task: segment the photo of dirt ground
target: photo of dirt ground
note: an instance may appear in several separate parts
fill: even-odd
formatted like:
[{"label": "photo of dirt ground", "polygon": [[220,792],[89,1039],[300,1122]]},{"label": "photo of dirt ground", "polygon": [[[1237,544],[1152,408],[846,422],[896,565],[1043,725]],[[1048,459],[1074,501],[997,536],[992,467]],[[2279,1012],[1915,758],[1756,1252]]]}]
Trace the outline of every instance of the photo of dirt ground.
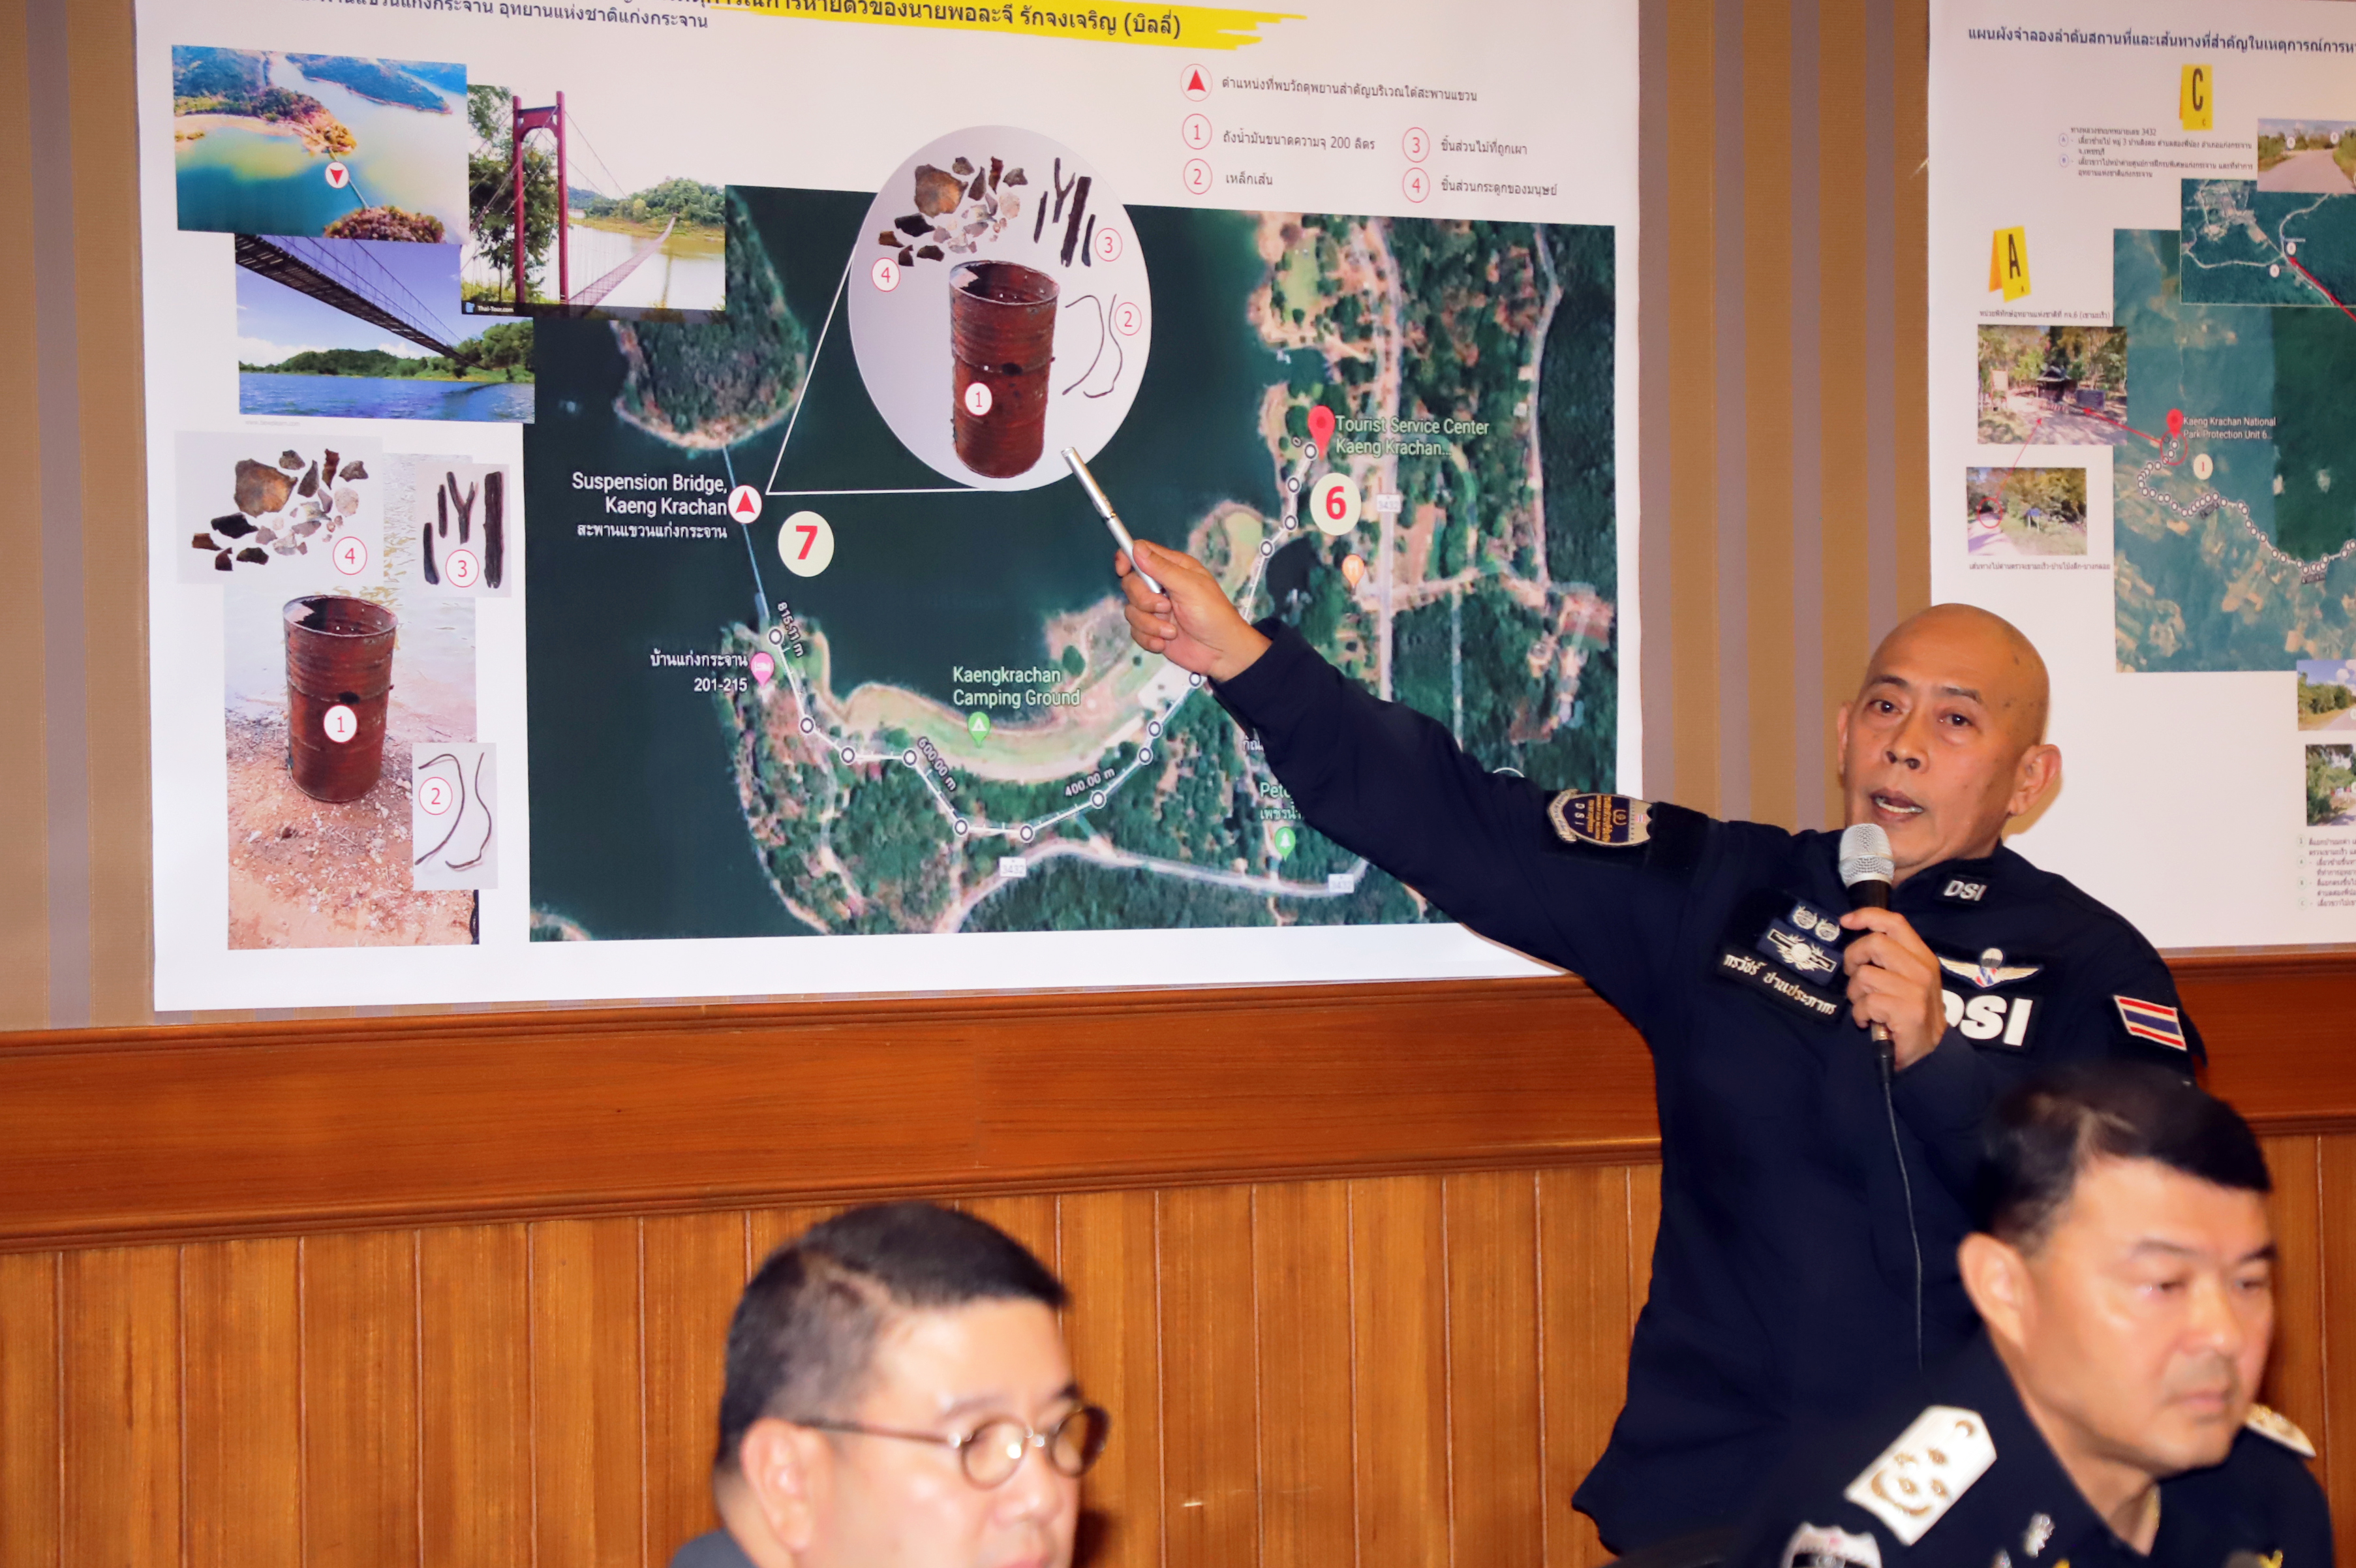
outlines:
[{"label": "photo of dirt ground", "polygon": [[477,895],[470,891],[418,892],[412,886],[410,766],[414,746],[475,738],[475,607],[470,600],[425,593],[420,573],[409,461],[388,464],[386,585],[359,594],[399,617],[381,774],[364,796],[343,804],[317,800],[298,789],[288,768],[287,705],[282,597],[259,584],[238,584],[225,592],[227,668],[228,944],[231,949],[460,945],[477,940]]}]

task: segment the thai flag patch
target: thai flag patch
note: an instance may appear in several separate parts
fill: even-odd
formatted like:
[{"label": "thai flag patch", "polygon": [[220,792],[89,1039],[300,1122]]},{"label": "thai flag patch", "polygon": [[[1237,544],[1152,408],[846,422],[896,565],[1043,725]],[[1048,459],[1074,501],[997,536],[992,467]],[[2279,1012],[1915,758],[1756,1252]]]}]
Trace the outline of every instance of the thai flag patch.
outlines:
[{"label": "thai flag patch", "polygon": [[2126,1032],[2133,1036],[2179,1050],[2188,1048],[2178,1009],[2115,994],[2114,1000]]}]

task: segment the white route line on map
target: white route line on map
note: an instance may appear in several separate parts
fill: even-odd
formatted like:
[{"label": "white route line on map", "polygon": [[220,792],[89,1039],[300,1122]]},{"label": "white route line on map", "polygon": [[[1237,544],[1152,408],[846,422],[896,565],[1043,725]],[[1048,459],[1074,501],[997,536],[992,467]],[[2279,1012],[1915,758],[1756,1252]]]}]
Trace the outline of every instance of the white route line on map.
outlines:
[{"label": "white route line on map", "polygon": [[2165,460],[2154,460],[2138,470],[2137,493],[2190,521],[2214,510],[2231,510],[2238,513],[2243,526],[2264,552],[2276,563],[2297,569],[2302,584],[2320,582],[2332,563],[2356,556],[2356,539],[2351,540],[2335,552],[2311,563],[2282,551],[2254,522],[2249,506],[2210,489],[2200,494],[2189,507],[2154,487],[2152,478],[2170,467]]}]

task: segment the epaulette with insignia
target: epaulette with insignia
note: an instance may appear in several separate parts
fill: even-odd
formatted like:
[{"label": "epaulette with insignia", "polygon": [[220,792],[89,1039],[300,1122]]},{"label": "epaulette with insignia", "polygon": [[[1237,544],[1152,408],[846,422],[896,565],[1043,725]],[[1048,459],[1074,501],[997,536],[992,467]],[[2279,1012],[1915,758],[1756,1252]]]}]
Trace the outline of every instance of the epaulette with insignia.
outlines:
[{"label": "epaulette with insignia", "polygon": [[1902,1544],[1912,1548],[1998,1457],[1985,1423],[1976,1411],[1935,1405],[1927,1408],[1850,1485],[1843,1496],[1881,1520]]},{"label": "epaulette with insignia", "polygon": [[1558,837],[1566,843],[1621,848],[1641,845],[1650,838],[1650,804],[1626,796],[1564,790],[1554,797],[1547,807],[1547,817]]},{"label": "epaulette with insignia", "polygon": [[1851,1534],[1836,1527],[1821,1527],[1803,1522],[1787,1542],[1780,1568],[1883,1568],[1879,1540],[1870,1533]]},{"label": "epaulette with insignia", "polygon": [[2254,1403],[2244,1423],[2246,1428],[2310,1460],[2317,1457],[2317,1451],[2312,1443],[2299,1427],[2279,1412],[2262,1403]]}]

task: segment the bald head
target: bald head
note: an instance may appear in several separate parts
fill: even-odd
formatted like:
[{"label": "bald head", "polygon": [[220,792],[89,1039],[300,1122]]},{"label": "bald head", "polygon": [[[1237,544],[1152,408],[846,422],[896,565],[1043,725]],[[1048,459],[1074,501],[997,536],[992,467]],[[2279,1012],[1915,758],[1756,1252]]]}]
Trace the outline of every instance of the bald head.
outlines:
[{"label": "bald head", "polygon": [[1890,834],[1899,879],[1946,860],[1977,858],[1995,853],[2007,821],[2033,808],[2059,779],[2060,752],[2043,740],[2051,697],[2045,663],[2027,637],[2005,619],[1976,607],[1949,603],[1921,611],[1890,632],[1873,653],[1856,699],[1839,714],[1846,822],[1876,822]]},{"label": "bald head", "polygon": [[1932,606],[1907,618],[1885,637],[1869,662],[1859,695],[1886,670],[1922,662],[1927,655],[1944,667],[1981,671],[1985,677],[1978,692],[1991,716],[2024,749],[2044,739],[2050,706],[2050,682],[2044,660],[2029,639],[2009,621],[1976,606],[1953,603]]}]

